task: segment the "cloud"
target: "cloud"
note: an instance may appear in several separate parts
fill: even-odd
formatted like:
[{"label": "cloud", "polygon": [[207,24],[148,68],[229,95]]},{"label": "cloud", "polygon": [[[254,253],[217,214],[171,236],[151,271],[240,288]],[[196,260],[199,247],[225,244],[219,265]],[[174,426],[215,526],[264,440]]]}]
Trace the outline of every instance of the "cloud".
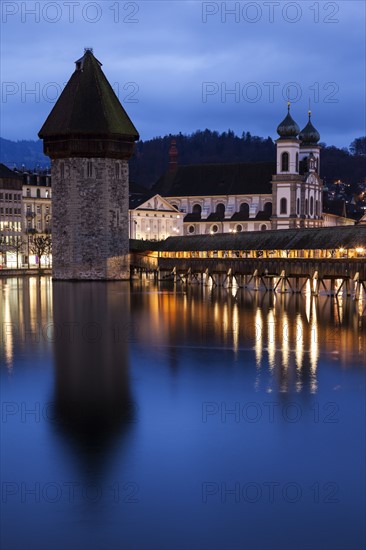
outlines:
[{"label": "cloud", "polygon": [[[293,112],[300,126],[305,122],[310,99],[317,127],[325,142],[346,147],[354,137],[365,134],[365,5],[361,2],[344,1],[336,2],[159,2],[114,2],[106,0],[102,2],[77,1],[72,11],[72,2],[2,2],[3,32],[1,56],[2,74],[2,136],[11,139],[35,139],[38,131],[52,106],[51,98],[57,87],[61,89],[74,70],[73,62],[82,55],[84,46],[92,46],[109,80],[118,90],[120,98],[144,139],[178,131],[189,132],[205,127],[222,131],[231,128],[239,134],[244,130],[259,135],[276,137],[275,128],[283,117],[288,94],[294,101]],[[203,98],[207,82],[212,83],[216,92]]]}]

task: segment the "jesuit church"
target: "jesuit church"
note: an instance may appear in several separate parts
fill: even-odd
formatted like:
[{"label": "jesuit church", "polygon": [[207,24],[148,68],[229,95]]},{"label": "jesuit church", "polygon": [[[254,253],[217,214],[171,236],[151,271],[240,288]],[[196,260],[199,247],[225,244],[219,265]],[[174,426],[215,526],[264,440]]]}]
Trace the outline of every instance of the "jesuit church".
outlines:
[{"label": "jesuit church", "polygon": [[[320,135],[311,122],[311,112],[308,113],[308,121],[302,131],[291,116],[289,103],[287,115],[277,128],[278,138],[276,142],[276,162],[190,165],[179,165],[176,144],[173,139],[169,153],[169,168],[153,187],[148,199],[130,207],[130,237],[140,239],[162,239],[179,234],[192,235],[307,227],[353,224],[354,220],[332,214],[324,213],[322,207],[323,185],[320,175]],[[173,231],[169,230],[167,222],[170,218],[175,220]]]}]

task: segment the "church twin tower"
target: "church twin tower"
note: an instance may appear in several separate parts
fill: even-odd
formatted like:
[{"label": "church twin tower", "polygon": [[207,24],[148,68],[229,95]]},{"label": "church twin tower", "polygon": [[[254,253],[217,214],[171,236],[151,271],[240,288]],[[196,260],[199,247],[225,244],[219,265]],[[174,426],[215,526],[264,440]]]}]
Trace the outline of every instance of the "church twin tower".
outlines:
[{"label": "church twin tower", "polygon": [[[129,204],[129,179],[128,160],[132,154],[135,141],[139,139],[139,134],[118,99],[102,71],[100,62],[95,58],[91,49],[86,48],[83,57],[77,61],[75,70],[39,133],[39,137],[44,140],[44,151],[52,160],[53,214],[53,278],[64,280],[123,280],[129,278]],[[289,105],[287,116],[278,127],[277,154],[277,172],[272,181],[273,209],[272,228],[309,227],[322,225],[322,183],[318,175],[319,167],[319,135],[310,120],[302,132],[291,116]]]},{"label": "church twin tower", "polygon": [[309,110],[309,121],[302,131],[290,115],[290,105],[288,105],[288,113],[284,120],[278,125],[277,132],[280,137],[276,140],[277,152],[276,174],[272,180],[272,189],[273,207],[271,220],[273,229],[301,227],[317,227],[322,225],[322,198],[323,184],[319,176],[320,154],[320,147],[318,143],[321,137],[311,122],[311,114]]}]

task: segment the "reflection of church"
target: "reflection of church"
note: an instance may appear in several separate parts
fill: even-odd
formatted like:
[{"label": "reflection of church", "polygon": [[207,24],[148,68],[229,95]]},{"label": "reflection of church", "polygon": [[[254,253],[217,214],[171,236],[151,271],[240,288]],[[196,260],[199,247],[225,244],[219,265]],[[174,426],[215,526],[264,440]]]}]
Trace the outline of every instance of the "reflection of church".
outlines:
[{"label": "reflection of church", "polygon": [[149,198],[142,198],[139,205],[134,205],[130,212],[133,221],[130,225],[132,238],[159,240],[178,233],[158,230],[162,222],[161,217],[166,219],[166,211],[162,217],[162,213],[151,208],[154,198],[171,207],[183,214],[183,224],[178,224],[180,231],[188,235],[222,233],[303,227],[313,227],[350,224],[355,222],[341,216],[323,213],[322,204],[323,184],[319,175],[320,165],[320,135],[311,122],[311,111],[307,125],[301,130],[290,114],[290,105],[288,105],[288,113],[277,129],[279,137],[276,141],[276,162],[191,165],[177,165],[178,153],[174,139],[169,150],[169,169],[158,181],[153,188]]}]

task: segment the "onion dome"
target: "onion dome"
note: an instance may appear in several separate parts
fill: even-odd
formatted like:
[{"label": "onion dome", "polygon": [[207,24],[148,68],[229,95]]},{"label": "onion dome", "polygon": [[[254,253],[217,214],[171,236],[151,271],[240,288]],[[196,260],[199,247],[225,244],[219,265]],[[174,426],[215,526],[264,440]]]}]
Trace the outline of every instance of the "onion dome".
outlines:
[{"label": "onion dome", "polygon": [[277,128],[277,132],[281,139],[287,139],[296,138],[300,131],[300,129],[296,122],[293,119],[290,114],[290,103],[288,103],[288,113],[284,120],[281,122]]},{"label": "onion dome", "polygon": [[314,145],[318,143],[320,139],[320,135],[311,122],[311,112],[310,110],[308,114],[309,116],[309,120],[307,124],[304,129],[300,132],[299,137],[299,138],[302,142],[303,145]]}]

